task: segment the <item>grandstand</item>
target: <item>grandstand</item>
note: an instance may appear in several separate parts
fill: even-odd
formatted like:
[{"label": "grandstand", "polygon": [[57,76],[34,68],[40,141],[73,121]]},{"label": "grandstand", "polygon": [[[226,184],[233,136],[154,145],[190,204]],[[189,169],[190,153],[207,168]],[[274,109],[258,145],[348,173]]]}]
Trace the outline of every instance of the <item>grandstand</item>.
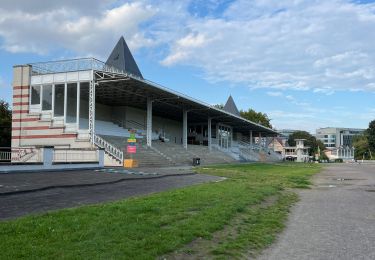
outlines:
[{"label": "grandstand", "polygon": [[[240,117],[238,110],[231,96],[222,110],[203,102],[144,79],[123,37],[122,36],[106,62],[91,58],[34,63],[14,66],[13,101],[12,148],[27,148],[47,146],[53,146],[57,148],[66,148],[83,149],[99,147],[105,149],[105,165],[121,166],[124,159],[131,157],[138,160],[141,167],[158,167],[191,164],[194,157],[200,157],[202,164],[225,163],[240,161],[281,161],[280,155],[267,147],[265,139],[278,134],[273,130]],[[131,155],[126,153],[126,142],[132,132],[136,132],[137,146],[137,154]]]}]

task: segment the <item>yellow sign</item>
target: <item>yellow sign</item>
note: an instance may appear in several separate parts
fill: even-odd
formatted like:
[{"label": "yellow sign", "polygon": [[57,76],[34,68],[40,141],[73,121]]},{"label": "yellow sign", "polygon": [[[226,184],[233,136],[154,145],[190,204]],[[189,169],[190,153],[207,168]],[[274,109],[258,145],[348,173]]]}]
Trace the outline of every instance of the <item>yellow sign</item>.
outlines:
[{"label": "yellow sign", "polygon": [[125,159],[124,161],[124,165],[122,165],[126,168],[129,168],[138,167],[138,161],[133,159]]}]

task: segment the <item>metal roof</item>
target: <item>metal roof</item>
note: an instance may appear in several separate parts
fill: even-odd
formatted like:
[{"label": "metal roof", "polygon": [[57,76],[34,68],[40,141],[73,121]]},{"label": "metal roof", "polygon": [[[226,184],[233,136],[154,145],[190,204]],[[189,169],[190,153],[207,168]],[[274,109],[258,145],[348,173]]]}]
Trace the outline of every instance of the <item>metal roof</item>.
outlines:
[{"label": "metal roof", "polygon": [[171,119],[178,120],[182,120],[182,112],[185,108],[188,112],[188,119],[189,123],[198,123],[207,122],[208,117],[212,118],[214,122],[218,122],[232,126],[237,131],[248,134],[249,130],[273,136],[278,133],[274,130],[248,120],[224,110],[216,108],[204,102],[167,88],[150,81],[127,74],[115,73],[109,73],[101,71],[95,71],[95,76],[97,84],[96,89],[96,98],[97,102],[114,106],[130,106],[145,109],[147,102],[147,98],[153,99],[153,114],[157,116],[166,116]]}]

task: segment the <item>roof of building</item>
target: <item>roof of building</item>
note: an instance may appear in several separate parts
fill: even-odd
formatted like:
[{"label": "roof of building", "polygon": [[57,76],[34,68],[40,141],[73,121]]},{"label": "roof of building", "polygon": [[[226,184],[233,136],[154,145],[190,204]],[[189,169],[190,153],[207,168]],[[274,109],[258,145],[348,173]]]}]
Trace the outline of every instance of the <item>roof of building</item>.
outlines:
[{"label": "roof of building", "polygon": [[125,71],[143,79],[143,77],[129,49],[123,36],[119,39],[119,40],[114,48],[111,53],[106,62],[106,65],[112,66],[120,70]]},{"label": "roof of building", "polygon": [[230,113],[235,115],[240,116],[240,113],[231,95],[228,98],[228,99],[223,109],[224,110]]},{"label": "roof of building", "polygon": [[214,121],[233,126],[233,129],[248,134],[249,128],[254,131],[268,135],[273,136],[278,133],[272,129],[246,119],[241,117],[235,104],[232,97],[228,97],[227,107],[229,111],[216,108],[206,103],[150,81],[143,78],[122,36],[111,54],[106,63],[93,58],[87,58],[59,61],[32,63],[27,65],[32,66],[32,75],[37,76],[55,73],[92,70],[96,81],[95,88],[96,102],[106,105],[119,106],[125,106],[129,104],[136,108],[145,109],[148,99],[153,100],[153,113],[157,116],[165,116],[167,110],[169,118],[173,120],[182,120],[182,111],[185,110],[189,112],[189,122],[203,122],[210,118]]}]

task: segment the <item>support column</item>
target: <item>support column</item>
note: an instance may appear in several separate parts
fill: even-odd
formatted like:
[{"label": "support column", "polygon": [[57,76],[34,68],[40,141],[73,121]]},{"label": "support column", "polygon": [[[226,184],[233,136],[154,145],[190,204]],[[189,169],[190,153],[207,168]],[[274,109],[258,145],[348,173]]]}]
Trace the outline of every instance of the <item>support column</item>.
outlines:
[{"label": "support column", "polygon": [[212,132],[210,131],[212,131],[211,127],[212,129],[212,119],[210,118],[208,118],[208,147],[210,152],[212,149]]},{"label": "support column", "polygon": [[146,132],[147,146],[150,147],[152,146],[152,100],[149,98],[147,98],[147,113],[146,128]]},{"label": "support column", "polygon": [[[93,80],[91,82],[90,80],[89,97],[89,127],[90,137],[91,143],[94,143],[95,129],[95,84]],[[67,86],[65,83],[65,96],[64,113],[66,117],[67,103]]]},{"label": "support column", "polygon": [[250,138],[250,144],[252,147],[253,143],[253,132],[251,129],[249,134]]},{"label": "support column", "polygon": [[259,132],[259,146],[263,147],[262,146],[262,141],[261,132]]},{"label": "support column", "polygon": [[188,131],[187,126],[188,128],[187,123],[187,112],[189,112],[185,109],[183,109],[183,138],[182,136],[183,140],[183,146],[186,150],[187,148],[187,129]]}]

